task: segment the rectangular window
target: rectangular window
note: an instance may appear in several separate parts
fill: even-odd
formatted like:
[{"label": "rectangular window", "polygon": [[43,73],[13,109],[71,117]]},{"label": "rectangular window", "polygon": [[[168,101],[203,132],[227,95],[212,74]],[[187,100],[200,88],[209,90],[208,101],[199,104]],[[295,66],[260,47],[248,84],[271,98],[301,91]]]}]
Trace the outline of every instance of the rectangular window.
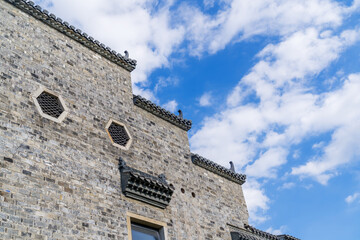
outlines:
[{"label": "rectangular window", "polygon": [[155,220],[151,219],[138,215],[130,213],[127,213],[127,221],[129,237],[129,240],[165,240],[165,228],[166,224]]},{"label": "rectangular window", "polygon": [[133,223],[131,224],[132,240],[163,240],[158,229],[149,228],[149,227]]}]

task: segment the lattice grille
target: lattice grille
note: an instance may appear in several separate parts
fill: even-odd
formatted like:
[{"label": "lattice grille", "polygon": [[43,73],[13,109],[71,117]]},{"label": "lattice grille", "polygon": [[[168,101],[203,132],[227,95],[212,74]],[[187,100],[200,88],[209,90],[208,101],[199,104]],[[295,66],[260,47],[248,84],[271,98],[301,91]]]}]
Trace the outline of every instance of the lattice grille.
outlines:
[{"label": "lattice grille", "polygon": [[125,147],[130,138],[124,126],[112,122],[110,126],[108,127],[108,131],[114,143],[118,144]]},{"label": "lattice grille", "polygon": [[43,112],[44,113],[51,116],[51,117],[58,118],[64,111],[64,109],[58,97],[51,94],[47,92],[44,91],[36,98]]}]

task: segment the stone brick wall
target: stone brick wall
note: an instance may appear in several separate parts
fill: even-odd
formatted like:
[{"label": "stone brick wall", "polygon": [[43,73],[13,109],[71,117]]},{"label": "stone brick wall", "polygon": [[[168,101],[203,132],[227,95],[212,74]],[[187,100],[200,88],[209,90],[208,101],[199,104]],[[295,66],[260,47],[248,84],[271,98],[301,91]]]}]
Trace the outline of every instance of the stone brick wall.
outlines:
[{"label": "stone brick wall", "polygon": [[[247,222],[248,214],[241,186],[192,164],[190,154],[187,132],[133,105],[130,73],[85,47],[5,2],[0,0],[0,197],[0,239],[127,239],[126,213],[130,212],[149,218],[167,223],[166,231],[168,240],[195,239],[230,239],[230,232],[227,224],[242,227]],[[168,182],[173,184],[175,189],[170,205],[165,210],[125,197],[121,191],[118,164],[119,157],[123,158],[131,167],[156,176],[164,173]],[[70,113],[61,124],[42,117],[37,111],[31,96],[40,86],[44,87],[62,96]],[[105,128],[110,118],[126,124],[133,139],[129,150],[122,150],[112,145]],[[186,193],[180,192],[181,187]]]}]

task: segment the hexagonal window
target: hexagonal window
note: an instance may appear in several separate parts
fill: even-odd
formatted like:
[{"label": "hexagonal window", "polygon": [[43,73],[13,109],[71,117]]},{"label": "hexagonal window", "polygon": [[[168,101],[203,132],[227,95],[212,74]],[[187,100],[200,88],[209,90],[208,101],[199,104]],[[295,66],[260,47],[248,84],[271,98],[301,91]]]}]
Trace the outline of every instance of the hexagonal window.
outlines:
[{"label": "hexagonal window", "polygon": [[44,88],[45,87],[40,87],[36,92],[32,94],[32,97],[37,108],[41,116],[59,123],[63,121],[67,115],[68,111],[64,102],[61,96],[56,94],[53,92]]},{"label": "hexagonal window", "polygon": [[132,140],[132,138],[126,126],[122,123],[111,119],[106,126],[106,130],[113,144],[113,145],[125,150],[128,150],[131,144]]}]

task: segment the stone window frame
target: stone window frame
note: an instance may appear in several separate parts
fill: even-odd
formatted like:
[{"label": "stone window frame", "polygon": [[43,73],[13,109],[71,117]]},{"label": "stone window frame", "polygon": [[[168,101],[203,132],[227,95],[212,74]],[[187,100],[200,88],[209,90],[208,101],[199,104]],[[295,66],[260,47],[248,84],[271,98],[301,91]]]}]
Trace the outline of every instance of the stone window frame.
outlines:
[{"label": "stone window frame", "polygon": [[156,220],[149,218],[136,214],[129,212],[127,212],[126,216],[127,224],[128,238],[129,240],[133,240],[132,237],[132,229],[131,227],[133,223],[135,224],[139,224],[154,230],[158,231],[161,237],[161,240],[165,240],[168,239],[167,236],[167,228],[166,230],[167,225],[166,223]]},{"label": "stone window frame", "polygon": [[[115,146],[123,150],[128,150],[130,147],[132,143],[133,138],[132,137],[130,133],[130,132],[125,124],[119,121],[115,120],[111,118],[110,118],[108,122],[105,127],[107,133],[113,146]],[[129,137],[129,139],[125,146],[123,146],[114,142],[112,137],[109,132],[108,129],[113,122],[116,124],[120,125],[120,126],[124,127],[124,128],[127,133]]]},{"label": "stone window frame", "polygon": [[[50,90],[43,86],[40,86],[36,91],[31,94],[31,98],[32,98],[37,110],[41,116],[47,119],[51,120],[55,122],[60,123],[66,118],[69,113],[69,110],[66,105],[65,102],[60,94],[58,94]],[[41,107],[38,102],[37,99],[41,93],[42,93],[45,92],[52,95],[57,97],[59,100],[64,110],[60,115],[58,118],[53,117],[43,112]]]}]

